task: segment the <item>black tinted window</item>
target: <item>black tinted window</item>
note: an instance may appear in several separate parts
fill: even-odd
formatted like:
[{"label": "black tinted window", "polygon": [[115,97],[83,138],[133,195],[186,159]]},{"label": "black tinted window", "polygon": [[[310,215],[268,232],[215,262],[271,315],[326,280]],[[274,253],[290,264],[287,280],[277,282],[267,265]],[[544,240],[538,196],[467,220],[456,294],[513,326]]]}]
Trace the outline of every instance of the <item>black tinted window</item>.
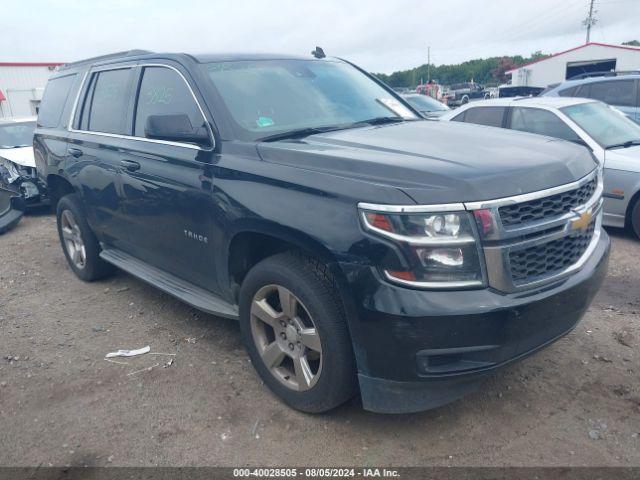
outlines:
[{"label": "black tinted window", "polygon": [[527,108],[517,107],[512,109],[511,120],[511,129],[553,137],[571,141],[579,140],[578,135],[558,117],[553,113],[548,111],[534,108]]},{"label": "black tinted window", "polygon": [[149,116],[187,115],[192,127],[197,129],[205,126],[205,121],[184,79],[176,72],[168,68],[158,67],[148,67],[144,70],[137,103],[134,136],[145,137],[145,128]]},{"label": "black tinted window", "polygon": [[590,86],[588,97],[599,100],[611,105],[624,106],[636,106],[636,100],[634,96],[634,80],[617,80],[613,81],[608,81],[593,83]]},{"label": "black tinted window", "polygon": [[70,92],[74,80],[77,75],[70,75],[49,80],[47,84],[39,110],[38,119],[38,125],[44,127],[55,127],[59,124],[63,110]]},{"label": "black tinted window", "polygon": [[89,105],[89,112],[83,112],[83,116],[88,113],[88,120],[85,128],[91,131],[120,134],[125,134],[126,110],[129,98],[128,93],[131,69],[121,69],[100,72],[94,75],[90,91],[86,101]]},{"label": "black tinted window", "polygon": [[496,127],[502,127],[504,113],[505,111],[505,107],[477,107],[468,109],[465,113],[464,122]]}]

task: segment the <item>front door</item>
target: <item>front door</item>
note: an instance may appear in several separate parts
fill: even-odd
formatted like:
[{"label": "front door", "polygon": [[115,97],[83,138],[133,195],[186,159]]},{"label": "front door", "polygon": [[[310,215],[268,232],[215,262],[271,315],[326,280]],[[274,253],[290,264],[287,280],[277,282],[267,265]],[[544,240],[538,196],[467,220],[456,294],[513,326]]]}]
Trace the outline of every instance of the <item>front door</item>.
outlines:
[{"label": "front door", "polygon": [[[211,291],[217,291],[214,257],[210,240],[213,221],[212,194],[212,162],[214,157],[210,136],[198,143],[188,138],[180,139],[189,128],[209,132],[205,118],[185,78],[173,68],[161,66],[141,66],[133,125],[133,138],[126,139],[126,147],[120,155],[120,167],[122,182],[122,211],[127,223],[127,237],[129,254]],[[150,130],[157,123],[163,124],[163,139]],[[179,119],[176,132],[167,131],[175,124],[175,119]]]}]

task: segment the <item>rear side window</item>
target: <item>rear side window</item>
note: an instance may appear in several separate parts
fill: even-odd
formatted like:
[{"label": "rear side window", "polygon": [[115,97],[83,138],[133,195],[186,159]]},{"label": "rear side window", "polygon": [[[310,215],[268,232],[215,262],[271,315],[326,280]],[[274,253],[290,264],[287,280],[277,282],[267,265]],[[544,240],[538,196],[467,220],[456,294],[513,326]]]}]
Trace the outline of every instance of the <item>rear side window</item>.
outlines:
[{"label": "rear side window", "polygon": [[595,99],[611,105],[622,106],[628,106],[632,107],[636,106],[636,101],[634,93],[634,80],[616,80],[614,81],[608,81],[593,83],[590,86],[588,97],[589,98]]},{"label": "rear side window", "polygon": [[99,72],[93,75],[83,111],[81,123],[82,129],[98,132],[118,134],[125,134],[127,107],[129,103],[129,92],[131,69],[120,69]]},{"label": "rear side window", "polygon": [[38,126],[50,128],[57,127],[60,122],[61,116],[70,93],[76,74],[55,78],[49,80],[45,89],[39,110],[38,119]]},{"label": "rear side window", "polygon": [[544,135],[552,137],[571,141],[575,141],[579,140],[578,135],[557,116],[553,113],[542,109],[530,108],[516,107],[512,109],[511,120],[511,129],[526,132]]},{"label": "rear side window", "polygon": [[142,80],[140,86],[136,108],[134,136],[145,137],[145,127],[150,116],[172,116],[176,115],[187,116],[193,128],[206,128],[205,120],[184,79],[174,70],[162,67],[146,67],[143,72]]},{"label": "rear side window", "polygon": [[502,127],[505,110],[505,107],[477,107],[475,108],[471,108],[466,111],[464,117],[464,122],[495,127]]},{"label": "rear side window", "polygon": [[559,96],[566,97],[571,97],[575,96],[575,94],[579,87],[575,86],[577,87],[566,88],[568,89],[560,90],[558,93]]}]

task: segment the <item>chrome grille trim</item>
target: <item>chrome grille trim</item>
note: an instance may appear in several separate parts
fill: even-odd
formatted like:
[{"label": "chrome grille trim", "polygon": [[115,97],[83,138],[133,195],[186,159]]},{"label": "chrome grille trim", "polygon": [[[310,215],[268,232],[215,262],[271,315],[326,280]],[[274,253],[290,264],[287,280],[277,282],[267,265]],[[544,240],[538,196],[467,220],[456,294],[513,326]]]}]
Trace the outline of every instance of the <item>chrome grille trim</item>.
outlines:
[{"label": "chrome grille trim", "polygon": [[509,256],[512,249],[522,249],[559,239],[568,236],[571,232],[570,222],[562,231],[539,237],[529,241],[519,242],[506,246],[484,247],[485,259],[487,263],[487,273],[490,286],[498,290],[506,292],[514,292],[529,289],[562,279],[581,269],[591,256],[597,245],[601,235],[602,213],[602,202],[601,200],[594,214],[596,223],[592,239],[587,249],[577,262],[560,271],[545,277],[528,282],[518,283],[514,282],[511,273]]},{"label": "chrome grille trim", "polygon": [[594,169],[593,171],[582,178],[574,182],[543,190],[507,197],[491,200],[476,202],[465,202],[464,205],[468,210],[489,209],[517,203],[521,203],[546,197],[578,188],[592,180],[598,173],[598,169]]},{"label": "chrome grille trim", "polygon": [[[595,249],[600,238],[602,220],[603,192],[602,176],[598,169],[588,175],[573,183],[538,192],[502,199],[465,205],[468,209],[479,208],[491,210],[493,222],[492,232],[483,236],[483,249],[487,268],[488,282],[491,287],[504,292],[514,292],[529,289],[559,280],[582,268]],[[553,271],[548,274],[533,278],[529,281],[514,280],[511,272],[510,253],[527,249],[574,235],[572,223],[586,213],[590,213],[595,223],[594,233],[584,254],[574,263],[559,271]],[[539,199],[580,188],[597,178],[597,186],[592,196],[585,203],[559,216],[527,222],[505,228],[502,223],[499,210],[502,206]]]},{"label": "chrome grille trim", "polygon": [[[491,211],[494,223],[491,234],[483,236],[484,241],[498,241],[540,234],[547,230],[561,227],[579,215],[594,208],[602,196],[603,188],[602,178],[597,169],[578,181],[538,192],[482,202],[464,203],[467,210],[487,209]],[[598,181],[596,189],[593,195],[585,204],[559,216],[529,222],[505,228],[501,222],[499,210],[502,206],[539,199],[579,188],[593,180],[597,176]]]},{"label": "chrome grille trim", "polygon": [[583,205],[592,198],[597,188],[597,179],[594,178],[589,181],[578,188],[546,197],[526,202],[502,206],[498,208],[501,222],[505,229],[509,229],[519,225],[529,223],[535,221],[542,221],[562,215],[570,211]]}]

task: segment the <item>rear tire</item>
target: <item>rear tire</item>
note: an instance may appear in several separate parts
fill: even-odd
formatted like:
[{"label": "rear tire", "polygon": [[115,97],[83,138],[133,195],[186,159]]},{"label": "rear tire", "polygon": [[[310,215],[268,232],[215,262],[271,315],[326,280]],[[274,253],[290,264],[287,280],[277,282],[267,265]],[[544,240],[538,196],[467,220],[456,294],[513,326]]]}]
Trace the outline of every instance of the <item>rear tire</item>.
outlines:
[{"label": "rear tire", "polygon": [[244,342],[254,367],[265,384],[290,407],[304,412],[317,413],[328,411],[344,403],[357,393],[356,370],[353,351],[342,304],[326,266],[313,259],[292,253],[281,253],[265,259],[251,269],[244,280],[240,292],[240,327]]},{"label": "rear tire", "polygon": [[69,265],[73,272],[81,279],[88,282],[104,278],[114,273],[115,267],[101,259],[99,255],[101,248],[93,232],[87,222],[81,202],[76,194],[68,194],[58,201],[56,212],[57,216],[57,226],[62,249]]}]

